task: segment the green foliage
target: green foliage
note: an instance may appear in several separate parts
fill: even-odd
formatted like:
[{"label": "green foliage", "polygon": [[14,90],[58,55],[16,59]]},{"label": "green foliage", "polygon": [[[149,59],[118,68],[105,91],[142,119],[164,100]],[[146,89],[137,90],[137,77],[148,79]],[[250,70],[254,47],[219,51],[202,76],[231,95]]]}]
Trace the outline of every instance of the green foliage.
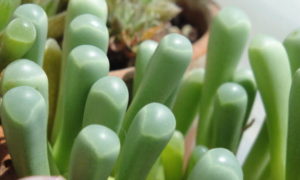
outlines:
[{"label": "green foliage", "polygon": [[267,124],[267,120],[265,120],[254,143],[243,165],[243,169],[245,180],[263,180],[264,172],[266,170],[270,163],[270,153],[269,138]]},{"label": "green foliage", "polygon": [[300,60],[299,62],[300,54],[300,29],[298,29],[294,31],[287,36],[283,43],[285,47],[289,57],[289,60],[292,74],[296,74],[295,73],[298,68],[300,68]]},{"label": "green foliage", "polygon": [[28,21],[24,19],[18,18],[16,18],[10,22],[7,26],[4,33],[2,42],[1,43],[0,57],[1,65],[1,69],[2,69],[12,61],[23,57],[28,51],[32,46],[36,39],[36,30],[33,24]]},{"label": "green foliage", "polygon": [[220,148],[215,148],[217,149],[212,149],[208,151],[204,154],[202,158],[199,159],[188,178],[188,180],[199,180],[197,179],[206,180],[242,180],[243,178],[243,173],[239,163],[236,158],[231,152],[226,149]]},{"label": "green foliage", "polygon": [[14,15],[15,18],[19,18],[24,19],[30,22],[35,26],[36,32],[36,39],[34,43],[30,49],[23,57],[31,60],[42,66],[43,62],[44,51],[46,40],[48,28],[48,20],[47,16],[45,12],[40,6],[33,4],[25,4],[20,6],[15,10]]},{"label": "green foliage", "polygon": [[[173,92],[177,88],[188,65],[191,59],[192,55],[192,46],[190,42],[183,36],[178,34],[169,34],[162,39],[159,44],[150,60],[150,61],[142,81],[138,89],[125,116],[123,128],[121,134],[123,137],[129,128],[132,121],[137,112],[144,106],[149,103],[154,102],[165,103],[167,99]],[[121,142],[123,139],[121,137]]]},{"label": "green foliage", "polygon": [[288,116],[288,101],[291,83],[291,72],[287,53],[282,44],[274,38],[268,36],[258,35],[252,41],[249,50],[250,63],[254,73],[258,89],[261,94],[267,117],[268,123],[270,144],[271,166],[271,178],[281,180],[285,178],[285,168],[286,148]]},{"label": "green foliage", "polygon": [[233,83],[225,83],[219,87],[216,93],[214,100],[213,109],[214,107],[214,112],[211,117],[211,142],[210,147],[222,147],[228,149],[234,153],[236,153],[241,135],[247,106],[247,96],[246,92],[243,87],[237,84]]},{"label": "green foliage", "polygon": [[179,131],[175,131],[171,139],[165,148],[161,155],[161,159],[164,169],[165,180],[181,180],[183,176],[183,169],[184,149],[184,136]]},{"label": "green foliage", "polygon": [[71,156],[69,178],[71,180],[80,180],[84,179],[93,180],[107,180],[107,179],[111,172],[114,164],[119,154],[120,148],[120,144],[118,136],[110,129],[104,126],[94,124],[86,127],[82,129],[76,138],[72,149]]},{"label": "green foliage", "polygon": [[135,94],[140,84],[148,66],[150,60],[156,49],[158,45],[158,43],[154,41],[150,40],[146,40],[148,41],[143,41],[138,47],[136,58],[135,67],[135,71],[133,89],[133,94]]},{"label": "green foliage", "polygon": [[[58,102],[62,104],[57,106],[62,108],[61,114],[57,114],[55,121],[60,122],[60,128],[53,146],[53,152],[57,165],[61,172],[66,173],[70,154],[73,142],[82,127],[82,123],[84,111],[85,104],[88,94],[89,90],[93,83],[103,76],[107,75],[109,68],[109,63],[107,58],[103,51],[98,48],[94,46],[88,45],[80,45],[73,49],[69,55],[68,60],[66,66],[66,71],[63,75],[62,92],[62,100]],[[78,79],[81,79],[80,83],[77,83]]]},{"label": "green foliage", "polygon": [[192,152],[191,156],[189,158],[188,165],[185,176],[188,176],[192,171],[196,164],[203,156],[208,150],[207,147],[199,145],[195,147]]},{"label": "green foliage", "polygon": [[48,103],[48,79],[46,74],[40,66],[33,62],[29,60],[25,59],[21,59],[13,62],[8,65],[3,72],[3,75],[1,81],[1,93],[3,96],[6,92],[15,87],[22,86],[29,86],[34,88],[39,91],[44,98],[44,99],[47,105]]},{"label": "green foliage", "polygon": [[8,91],[3,98],[1,108],[1,116],[8,145],[8,146],[14,165],[16,171],[20,177],[35,175],[50,175],[49,168],[47,150],[47,106],[43,97],[38,91],[31,87],[25,86],[19,86]]},{"label": "green foliage", "polygon": [[286,163],[286,180],[296,179],[300,179],[300,176],[298,172],[298,168],[300,164],[299,154],[300,152],[300,146],[298,142],[299,142],[300,136],[298,128],[299,128],[299,123],[300,118],[299,109],[299,102],[300,74],[300,70],[297,70],[295,73],[292,84],[289,99],[289,109],[288,130],[287,146]]},{"label": "green foliage", "polygon": [[234,8],[225,8],[220,11],[218,15],[213,19],[210,31],[210,37],[208,45],[207,60],[205,75],[202,93],[202,97],[200,105],[200,113],[201,121],[199,121],[197,143],[200,144],[205,145],[209,144],[208,140],[210,123],[210,116],[212,109],[213,98],[217,90],[220,85],[231,80],[233,76],[249,35],[250,28],[251,26],[248,18],[244,12],[238,9]]},{"label": "green foliage", "polygon": [[107,76],[100,79],[93,84],[88,95],[86,102],[84,115],[83,120],[83,127],[92,124],[99,124],[107,127],[118,133],[120,130],[124,117],[128,103],[128,99],[129,97],[127,88],[124,82],[120,78],[109,76]]},{"label": "green foliage", "polygon": [[254,75],[251,69],[243,69],[236,71],[236,72],[233,78],[233,81],[241,85],[246,91],[248,100],[247,103],[247,108],[243,124],[243,127],[245,127],[250,115],[252,109],[254,104],[255,99],[257,92],[257,86],[255,80]]},{"label": "green foliage", "polygon": [[204,69],[195,69],[188,73],[181,83],[176,98],[173,108],[173,111],[176,118],[176,129],[183,133],[184,134],[186,134],[190,127],[193,121],[196,117],[199,108],[199,104],[202,92],[204,76]]},{"label": "green foliage", "polygon": [[13,11],[18,7],[21,2],[21,0],[0,0],[0,10],[1,14],[0,19],[0,32],[2,31],[9,22],[11,18],[12,14],[13,16]]},{"label": "green foliage", "polygon": [[[2,71],[0,87],[2,98],[0,110],[2,123],[15,170],[19,177],[34,175],[62,175],[69,179],[152,180],[234,180],[287,179],[298,179],[299,157],[299,99],[298,95],[300,70],[296,71],[299,67],[299,29],[288,35],[283,44],[268,36],[256,36],[250,45],[249,54],[251,69],[241,70],[236,69],[248,38],[251,26],[248,17],[238,8],[224,8],[214,18],[211,25],[206,68],[193,70],[183,77],[191,61],[193,50],[191,42],[183,36],[175,33],[166,35],[158,43],[150,40],[140,43],[142,39],[147,39],[156,28],[162,27],[181,10],[172,0],[73,0],[69,2],[65,18],[64,38],[60,40],[49,39],[46,43],[47,27],[47,14],[53,16],[66,1],[51,1],[27,0],[39,4],[25,4],[18,6],[21,1],[12,1],[0,0],[0,64]],[[121,43],[126,48],[138,45],[133,88],[133,100],[129,103],[130,88],[121,78],[109,76],[109,62],[106,54],[110,43],[109,33],[106,23],[111,28],[111,40]],[[243,166],[244,174],[235,156],[258,90],[261,95],[267,116],[266,120]],[[186,145],[196,143],[184,136],[196,133],[190,127],[199,112],[197,146],[191,150]],[[203,2],[195,1],[195,5],[199,6]],[[295,74],[293,82],[291,76]]]},{"label": "green foliage", "polygon": [[142,180],[146,179],[148,173],[158,157],[171,138],[175,130],[176,121],[174,116],[172,112],[165,106],[161,104],[157,103],[150,103],[145,106],[138,112],[133,121],[126,135],[121,151],[117,168],[116,180]]}]

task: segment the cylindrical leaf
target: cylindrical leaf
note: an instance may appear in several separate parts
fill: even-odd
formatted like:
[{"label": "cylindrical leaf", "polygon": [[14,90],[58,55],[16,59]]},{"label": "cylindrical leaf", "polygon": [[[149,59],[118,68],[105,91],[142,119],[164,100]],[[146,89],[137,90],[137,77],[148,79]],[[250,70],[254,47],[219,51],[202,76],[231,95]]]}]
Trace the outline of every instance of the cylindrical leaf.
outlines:
[{"label": "cylindrical leaf", "polygon": [[154,41],[150,40],[147,40],[143,42],[138,46],[138,49],[135,62],[135,70],[134,79],[133,90],[133,94],[135,94],[141,82],[147,68],[150,60],[156,49],[158,45],[158,43]]},{"label": "cylindrical leaf", "polygon": [[80,132],[76,138],[72,149],[71,156],[69,175],[69,180],[107,180],[111,172],[119,154],[120,148],[120,144],[118,136],[114,132],[108,128],[104,126],[98,125],[89,125],[80,131]]},{"label": "cylindrical leaf", "polygon": [[177,88],[188,65],[191,59],[192,53],[192,48],[191,44],[185,37],[178,34],[169,34],[162,39],[157,48],[151,59],[144,76],[142,81],[138,89],[126,114],[124,122],[123,131],[120,137],[124,136],[137,112],[144,106],[149,103],[154,102],[165,103],[167,99],[171,94]]},{"label": "cylindrical leaf", "polygon": [[285,178],[285,168],[286,148],[287,134],[288,112],[288,101],[291,83],[291,71],[287,54],[283,46],[279,41],[267,36],[260,35],[255,37],[250,45],[249,54],[251,66],[253,70],[259,91],[260,91],[262,99],[266,112],[268,124],[270,144],[271,164],[271,178],[274,180],[281,180]]},{"label": "cylindrical leaf", "polygon": [[209,134],[210,118],[209,118],[211,109],[213,102],[213,98],[219,86],[225,82],[230,81],[234,73],[239,61],[245,46],[247,40],[249,35],[250,27],[250,22],[248,18],[245,13],[238,9],[230,7],[228,7],[221,10],[218,15],[214,18],[210,30],[210,36],[208,45],[207,60],[205,76],[203,88],[202,97],[200,105],[200,119],[198,126],[198,130],[197,143],[200,144],[207,145],[209,138],[208,139]]},{"label": "cylindrical leaf", "polygon": [[3,95],[9,90],[12,88],[19,86],[29,86],[34,88],[40,92],[44,98],[45,101],[48,106],[48,79],[46,74],[41,67],[34,62],[31,61],[26,59],[21,59],[16,61],[15,61],[8,65],[3,72],[3,75],[1,81],[1,94]]},{"label": "cylindrical leaf", "polygon": [[21,0],[0,0],[0,10],[1,14],[0,19],[0,32],[2,31],[9,22],[13,13],[14,10],[18,7],[21,2]]},{"label": "cylindrical leaf", "polygon": [[192,171],[196,164],[204,155],[208,150],[208,148],[204,146],[200,145],[199,145],[195,147],[192,152],[191,156],[189,158],[188,165],[185,176],[188,177],[188,176]]},{"label": "cylindrical leaf", "polygon": [[59,84],[61,70],[62,56],[62,52],[60,47],[56,40],[52,39],[48,39],[46,43],[45,51],[43,68],[45,72],[47,75],[49,83],[49,107],[48,128],[48,136],[50,139],[51,135],[52,129],[54,123],[54,119],[56,110],[58,96]]},{"label": "cylindrical leaf", "polygon": [[238,71],[237,71],[234,76],[233,81],[241,85],[246,90],[248,99],[247,104],[247,108],[246,113],[243,124],[243,126],[244,128],[249,118],[255,99],[257,91],[257,88],[254,75],[251,69],[243,69]]},{"label": "cylindrical leaf", "polygon": [[113,130],[117,133],[119,132],[127,108],[128,102],[128,91],[125,83],[119,78],[111,76],[107,76],[102,78],[95,82],[91,88],[87,98],[84,115],[83,122],[83,127],[92,124],[98,124],[103,125]]},{"label": "cylindrical leaf", "polygon": [[240,138],[242,133],[243,125],[244,120],[247,106],[247,93],[243,87],[235,83],[225,83],[219,87],[216,93],[214,101],[213,112],[211,118],[211,128],[212,132],[211,143],[211,147],[222,147],[228,149],[236,154],[239,143]]},{"label": "cylindrical leaf", "polygon": [[161,160],[164,168],[165,180],[181,180],[183,176],[183,168],[184,148],[184,138],[180,131],[175,131],[172,138],[163,151],[161,155]]},{"label": "cylindrical leaf", "polygon": [[4,95],[1,107],[1,117],[8,146],[9,151],[12,158],[14,167],[19,177],[34,175],[50,175],[49,168],[47,150],[47,107],[44,99],[40,93],[32,87],[24,86],[20,86],[10,90]]},{"label": "cylindrical leaf", "polygon": [[300,179],[299,169],[300,165],[300,134],[299,130],[300,124],[300,109],[299,111],[300,103],[299,99],[300,97],[300,70],[297,70],[294,76],[293,81],[291,88],[289,100],[289,109],[288,130],[287,144],[286,165],[286,180],[291,180]]},{"label": "cylindrical leaf", "polygon": [[19,6],[14,13],[14,16],[19,18],[24,19],[30,22],[35,26],[36,32],[36,40],[30,50],[25,54],[24,58],[30,59],[31,60],[42,66],[43,62],[44,50],[47,36],[48,26],[48,20],[47,16],[45,12],[40,6],[33,4],[24,4],[20,6]]},{"label": "cylindrical leaf", "polygon": [[270,152],[269,141],[267,124],[266,120],[261,128],[259,133],[243,165],[243,169],[245,180],[259,180],[263,175],[266,168],[270,163]]},{"label": "cylindrical leaf", "polygon": [[69,1],[68,5],[66,21],[66,24],[68,24],[75,18],[80,15],[85,14],[91,14],[96,16],[101,19],[101,21],[105,24],[107,20],[108,12],[108,10],[107,5],[105,0],[71,0],[73,1]]},{"label": "cylindrical leaf", "polygon": [[288,35],[284,41],[283,43],[285,47],[288,54],[290,65],[291,71],[293,75],[299,67],[300,69],[300,29],[298,29]]},{"label": "cylindrical leaf", "polygon": [[172,112],[165,106],[161,104],[157,103],[150,103],[142,108],[137,114],[126,135],[126,138],[124,143],[120,154],[119,161],[116,174],[116,180],[144,180],[158,157],[171,138],[175,129],[175,118]]},{"label": "cylindrical leaf", "polygon": [[62,108],[57,110],[55,121],[56,125],[57,125],[52,135],[57,135],[57,137],[53,147],[54,156],[60,171],[64,173],[66,172],[72,145],[75,138],[79,132],[82,126],[84,108],[89,91],[93,83],[97,81],[100,78],[108,74],[109,68],[109,63],[107,57],[102,50],[94,46],[88,45],[82,45],[73,49],[70,54],[67,63],[62,85],[60,88],[62,89],[62,95],[58,101],[59,103],[57,108]]},{"label": "cylindrical leaf", "polygon": [[234,155],[229,151],[225,149],[221,148],[215,148],[217,149],[212,149],[206,152],[200,160],[196,164],[188,178],[188,180],[239,180],[243,180],[243,173],[238,161]]},{"label": "cylindrical leaf", "polygon": [[30,22],[24,19],[18,18],[16,18],[10,22],[5,30],[4,35],[2,41],[0,52],[1,68],[2,69],[8,64],[12,61],[23,57],[28,51],[32,46],[36,39],[36,33],[35,26]]},{"label": "cylindrical leaf", "polygon": [[151,169],[147,176],[146,180],[165,180],[164,169],[164,167],[161,161],[161,158],[159,157],[154,164]]},{"label": "cylindrical leaf", "polygon": [[174,114],[176,118],[176,129],[180,131],[184,134],[186,134],[189,128],[196,116],[197,112],[199,108],[199,104],[202,90],[204,75],[204,69],[195,69],[190,72],[183,80],[179,88],[179,89],[173,109]]},{"label": "cylindrical leaf", "polygon": [[107,51],[108,47],[108,43],[109,37],[108,30],[105,24],[99,17],[89,14],[84,14],[79,16],[78,16],[71,21],[66,27],[65,35],[64,36],[63,49],[64,59],[68,56],[70,51],[77,46],[82,45],[93,45],[99,48],[105,52]]},{"label": "cylindrical leaf", "polygon": [[[66,31],[64,35],[63,50],[63,55],[62,59],[63,61],[61,66],[62,72],[61,70],[60,86],[63,86],[65,75],[66,70],[67,58],[70,52],[74,48],[81,45],[92,45],[99,48],[103,51],[106,52],[108,45],[108,32],[107,28],[103,22],[97,17],[93,15],[89,14],[85,14],[77,17],[68,25],[66,27]],[[55,122],[52,136],[51,140],[53,144],[58,132],[59,125]],[[58,105],[61,104],[63,93],[61,87],[59,91]],[[56,114],[61,114],[60,110],[63,108],[58,107]]]}]

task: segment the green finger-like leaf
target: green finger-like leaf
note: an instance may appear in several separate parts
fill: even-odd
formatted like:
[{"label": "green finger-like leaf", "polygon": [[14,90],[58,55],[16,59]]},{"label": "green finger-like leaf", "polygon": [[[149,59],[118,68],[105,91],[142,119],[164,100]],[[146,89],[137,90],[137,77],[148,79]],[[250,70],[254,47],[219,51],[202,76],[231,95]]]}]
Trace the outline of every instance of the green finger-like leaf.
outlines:
[{"label": "green finger-like leaf", "polygon": [[66,11],[59,13],[54,16],[49,17],[48,22],[48,38],[53,38],[58,39],[56,38],[61,38],[64,32],[65,28],[65,23]]},{"label": "green finger-like leaf", "polygon": [[[103,51],[106,52],[108,45],[108,31],[105,25],[98,17],[89,14],[85,14],[79,16],[72,21],[69,26],[66,26],[66,30],[64,38],[63,47],[63,58],[61,75],[60,82],[60,86],[64,86],[61,84],[66,80],[62,79],[66,76],[64,74],[66,70],[67,58],[71,50],[76,47],[80,45],[92,45],[99,48]],[[55,123],[51,141],[54,142],[57,135],[56,133],[59,126],[57,123]],[[58,104],[61,104],[60,99],[62,99],[63,94],[60,90],[59,93]],[[60,114],[63,113],[59,111],[63,108],[57,108],[56,114]]]},{"label": "green finger-like leaf", "polygon": [[48,20],[47,16],[45,12],[40,6],[33,4],[24,4],[20,6],[19,6],[14,13],[14,17],[24,19],[30,22],[35,26],[36,32],[36,39],[30,50],[25,54],[24,58],[30,59],[31,60],[42,66],[43,63],[44,51],[47,36],[48,26]]},{"label": "green finger-like leaf", "polygon": [[49,168],[47,152],[47,133],[46,129],[47,123],[47,107],[44,99],[39,92],[31,87],[25,86],[20,86],[10,90],[4,95],[1,107],[1,117],[9,151],[13,161],[14,167],[19,177],[34,175],[49,175]]},{"label": "green finger-like leaf", "polygon": [[33,2],[38,4],[44,9],[48,16],[52,16],[55,15],[57,11],[59,6],[60,0],[34,0]]},{"label": "green finger-like leaf", "polygon": [[126,84],[119,78],[111,76],[107,76],[102,78],[95,82],[91,88],[87,98],[84,115],[83,122],[83,127],[92,124],[98,124],[103,125],[111,129],[117,133],[119,132],[125,113],[127,108],[129,95]]},{"label": "green finger-like leaf", "polygon": [[149,103],[154,102],[165,103],[167,99],[171,94],[177,88],[188,65],[191,59],[192,55],[192,48],[191,44],[185,37],[178,34],[169,34],[162,39],[157,48],[151,59],[142,81],[137,91],[127,112],[125,117],[122,135],[127,131],[134,117],[139,110],[145,105]]},{"label": "green finger-like leaf", "polygon": [[217,16],[213,20],[210,30],[210,36],[208,45],[207,60],[204,84],[203,87],[202,97],[200,105],[200,116],[201,120],[199,121],[198,130],[197,143],[200,144],[207,145],[208,137],[209,134],[210,118],[209,119],[211,109],[213,102],[213,98],[219,86],[225,82],[230,81],[234,73],[239,61],[247,40],[249,35],[250,27],[251,26],[248,17],[241,10],[231,7],[222,9]]},{"label": "green finger-like leaf", "polygon": [[[179,82],[173,91],[166,100],[164,104],[171,109],[172,109],[175,103],[175,102],[179,89],[181,82],[180,84]],[[182,83],[182,80],[181,81]]]},{"label": "green finger-like leaf", "polygon": [[293,75],[299,67],[300,69],[300,29],[298,29],[294,31],[287,36],[283,43],[285,47],[288,54],[290,65],[291,71]]},{"label": "green finger-like leaf", "polygon": [[49,167],[51,176],[59,176],[60,174],[60,173],[54,160],[52,147],[50,143],[48,141],[48,145],[47,147],[48,153]]},{"label": "green finger-like leaf", "polygon": [[300,157],[300,147],[299,143],[300,137],[299,128],[300,124],[299,99],[300,95],[299,91],[300,87],[300,70],[297,70],[294,76],[293,81],[291,88],[289,100],[289,109],[288,130],[287,144],[286,165],[286,180],[299,179],[300,179],[299,171],[300,161],[299,163]]},{"label": "green finger-like leaf", "polygon": [[270,163],[270,155],[269,140],[267,124],[267,123],[266,119],[265,121],[251,149],[243,165],[243,169],[245,180],[259,180],[261,176],[262,177],[264,172],[266,168]]},{"label": "green finger-like leaf", "polygon": [[98,17],[90,14],[84,14],[79,16],[78,16],[71,21],[70,24],[67,25],[65,34],[64,38],[63,47],[64,58],[66,58],[71,50],[77,46],[80,45],[93,45],[101,49],[105,52],[107,52],[109,36],[107,27],[106,27],[104,22]]},{"label": "green finger-like leaf", "polygon": [[229,151],[227,149],[219,148],[215,148],[217,149],[212,149],[206,152],[200,160],[196,164],[188,178],[188,180],[221,180],[219,179],[226,180],[243,180],[243,173],[238,161],[234,155]]},{"label": "green finger-like leaf", "polygon": [[54,123],[54,119],[56,110],[57,100],[58,96],[59,84],[61,69],[62,57],[62,53],[61,49],[59,45],[55,39],[48,39],[46,43],[45,51],[43,68],[45,72],[47,75],[49,83],[49,106],[48,127],[48,137],[51,137],[52,128]]},{"label": "green finger-like leaf", "polygon": [[267,36],[260,35],[255,37],[250,45],[249,54],[251,66],[253,70],[258,88],[261,94],[263,103],[265,107],[268,123],[270,143],[271,165],[271,169],[272,179],[277,180],[281,180],[285,178],[285,168],[286,148],[288,113],[288,101],[291,83],[291,71],[287,54],[283,46],[279,41]]},{"label": "green finger-like leaf", "polygon": [[147,176],[148,173],[158,157],[171,138],[175,129],[175,118],[171,111],[165,106],[161,104],[157,103],[150,103],[142,108],[137,114],[126,135],[126,138],[124,143],[120,154],[116,177],[116,180],[144,180]]},{"label": "green finger-like leaf", "polygon": [[0,32],[4,29],[9,22],[13,13],[14,10],[18,7],[21,2],[21,0],[0,0],[0,13],[1,11],[0,20]]},{"label": "green finger-like leaf", "polygon": [[13,62],[7,66],[3,72],[3,75],[1,81],[1,93],[3,96],[6,92],[15,87],[22,86],[29,86],[34,88],[39,91],[44,98],[44,99],[47,105],[48,103],[48,80],[47,76],[41,67],[34,62],[31,61],[26,59],[21,59]]},{"label": "green finger-like leaf", "polygon": [[36,39],[36,33],[35,26],[30,22],[24,19],[18,18],[16,18],[10,22],[6,28],[4,34],[1,46],[0,55],[1,64],[0,65],[2,70],[8,63],[9,63],[14,60],[21,58],[25,55],[32,46]]},{"label": "green finger-like leaf", "polygon": [[188,176],[192,171],[196,164],[204,155],[208,150],[208,148],[204,146],[200,145],[199,145],[195,147],[192,152],[191,156],[189,158],[188,165],[185,176],[188,177]]},{"label": "green finger-like leaf", "polygon": [[[58,101],[58,107],[55,119],[56,126],[54,126],[54,131],[52,135],[57,135],[53,148],[54,157],[61,172],[65,173],[67,169],[67,165],[69,161],[69,156],[73,142],[78,133],[81,129],[85,103],[90,89],[93,83],[97,81],[100,78],[108,74],[109,68],[109,63],[107,58],[103,51],[94,46],[88,45],[82,45],[73,49],[69,55],[63,79],[64,81],[61,87],[62,91],[62,95]],[[80,83],[77,82],[80,78]]]},{"label": "green finger-like leaf", "polygon": [[212,137],[211,136],[212,147],[222,147],[228,149],[234,153],[236,153],[241,135],[247,106],[247,93],[243,87],[235,83],[225,83],[219,87],[216,93],[213,109],[213,113],[211,117]]},{"label": "green finger-like leaf", "polygon": [[151,169],[147,176],[146,180],[165,180],[164,169],[164,167],[161,161],[161,158],[159,157],[154,164]]},{"label": "green finger-like leaf", "polygon": [[241,85],[246,90],[248,99],[247,104],[247,108],[245,117],[243,125],[244,128],[249,118],[255,99],[257,91],[257,88],[254,75],[251,69],[244,69],[236,72],[234,76],[233,81]]},{"label": "green finger-like leaf", "polygon": [[267,165],[263,171],[263,172],[260,178],[258,179],[261,180],[272,180],[271,175],[271,170],[270,163],[268,164]]},{"label": "green finger-like leaf", "polygon": [[72,150],[71,155],[69,179],[72,180],[84,180],[82,179],[91,180],[107,180],[111,172],[119,154],[120,148],[120,144],[118,136],[114,132],[105,126],[95,125],[89,125],[82,129],[76,138]]},{"label": "green finger-like leaf", "polygon": [[68,24],[75,18],[80,15],[85,14],[91,14],[96,16],[101,19],[101,21],[105,24],[107,20],[108,10],[107,5],[105,0],[73,0],[69,2],[67,11],[66,24]]},{"label": "green finger-like leaf", "polygon": [[181,180],[183,175],[183,168],[184,148],[184,138],[181,132],[177,131],[175,131],[170,141],[167,145],[163,151],[161,155],[161,159],[163,164],[165,177],[166,180]]},{"label": "green finger-like leaf", "polygon": [[135,94],[141,82],[146,70],[152,55],[153,55],[158,45],[158,43],[154,41],[150,40],[145,40],[147,41],[142,42],[138,47],[135,64],[135,71],[133,89],[133,94]]},{"label": "green finger-like leaf", "polygon": [[184,134],[186,134],[191,124],[195,118],[197,113],[200,100],[201,96],[202,89],[204,76],[204,69],[195,69],[190,72],[183,80],[183,81],[180,86],[179,89],[173,109],[174,114],[176,118],[176,129],[180,131]]}]

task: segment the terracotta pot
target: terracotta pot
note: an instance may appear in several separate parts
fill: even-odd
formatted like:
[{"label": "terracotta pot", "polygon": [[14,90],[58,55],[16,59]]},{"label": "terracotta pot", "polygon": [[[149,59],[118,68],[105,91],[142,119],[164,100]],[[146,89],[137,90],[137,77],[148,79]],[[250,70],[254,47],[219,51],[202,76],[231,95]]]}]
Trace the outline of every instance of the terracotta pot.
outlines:
[{"label": "terracotta pot", "polygon": [[[193,43],[193,57],[190,65],[187,71],[199,67],[204,66],[203,58],[206,53],[208,40],[209,35],[207,30],[208,26],[208,21],[211,16],[215,15],[219,8],[214,3],[208,4],[209,18],[206,17],[206,21],[204,25],[206,29],[204,30],[206,31],[202,37]],[[12,162],[8,153],[8,152],[2,127],[0,124],[0,180],[11,180],[18,179],[12,166]],[[185,166],[188,159],[195,144],[196,128],[196,122],[194,122],[193,125],[185,139],[186,144],[185,149],[186,153],[185,154]],[[134,67],[129,67],[123,69],[112,71],[108,75],[120,77],[128,84],[130,88],[134,74]],[[59,180],[64,178],[54,177],[50,178],[50,177],[37,176],[35,177],[25,178],[22,180]],[[192,9],[191,14],[189,14],[187,18],[191,18],[193,19],[196,17],[201,16],[202,20],[203,21],[203,14],[197,14],[200,13]],[[190,10],[187,4],[182,4],[183,7],[187,9],[184,10]],[[193,25],[199,25],[203,26],[203,22],[202,23],[196,23]],[[55,32],[55,36],[59,36],[59,32]],[[57,24],[56,20],[51,23]],[[201,19],[196,19],[197,21],[201,21]],[[203,28],[202,26],[198,28]]]}]

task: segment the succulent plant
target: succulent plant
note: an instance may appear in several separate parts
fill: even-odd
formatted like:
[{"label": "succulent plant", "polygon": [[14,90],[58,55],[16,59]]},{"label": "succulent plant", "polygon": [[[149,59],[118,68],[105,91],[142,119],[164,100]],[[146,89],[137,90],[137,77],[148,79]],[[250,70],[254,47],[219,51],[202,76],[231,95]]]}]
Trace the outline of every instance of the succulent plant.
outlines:
[{"label": "succulent plant", "polygon": [[[191,61],[193,50],[191,42],[184,36],[174,33],[166,35],[158,42],[148,40],[139,44],[137,51],[135,73],[133,81],[133,93],[121,78],[108,75],[110,65],[107,55],[109,44],[109,31],[105,24],[118,26],[122,35],[114,39],[123,40],[126,45],[132,45],[145,38],[145,28],[154,27],[170,19],[178,10],[173,1],[143,0],[110,1],[98,0],[73,0],[69,2],[65,21],[64,38],[61,44],[54,39],[47,39],[47,22],[46,9],[49,16],[57,12],[62,1],[29,1],[42,5],[43,8],[35,4],[23,4],[19,1],[10,1],[0,0],[0,10],[7,6],[6,11],[0,11],[0,29],[1,33],[0,65],[3,70],[1,75],[0,88],[2,99],[0,110],[1,120],[14,167],[19,177],[59,175],[68,179],[135,180],[223,180],[298,179],[299,156],[298,109],[298,95],[300,72],[298,64],[300,41],[297,30],[289,35],[282,43],[271,37],[264,35],[256,36],[252,41],[248,50],[251,69],[236,70],[250,32],[250,23],[247,17],[241,10],[231,7],[222,9],[213,19],[211,24],[206,68],[186,72]],[[257,92],[261,94],[266,114],[264,123],[244,163],[240,164],[236,157],[237,152],[251,112]],[[194,126],[199,116],[197,140],[186,139]],[[185,145],[189,140],[197,143],[189,157]],[[157,8],[162,4],[170,5],[164,10]],[[140,17],[134,13],[147,12]],[[113,11],[113,16],[108,16],[108,10]],[[141,38],[127,40],[137,35]],[[172,11],[166,14],[169,7]]]},{"label": "succulent plant", "polygon": [[112,0],[107,0],[109,10],[111,13],[108,19],[108,24],[111,30],[110,34],[115,39],[126,45],[127,47],[131,47],[138,44],[146,39],[151,38],[151,30],[159,26],[163,26],[167,22],[177,15],[180,11],[180,8],[175,4],[175,0]]},{"label": "succulent plant", "polygon": [[47,106],[44,97],[38,91],[31,87],[25,86],[18,86],[8,91],[3,97],[1,108],[1,117],[8,143],[8,147],[17,172],[20,177],[32,175],[50,175],[47,151]]},{"label": "succulent plant", "polygon": [[297,70],[294,75],[289,98],[288,127],[287,142],[286,163],[286,178],[287,180],[294,179],[298,179],[299,177],[297,168],[299,165],[298,157],[299,151],[299,145],[298,143],[300,136],[297,129],[299,121],[298,101],[299,91],[299,85],[300,71],[298,70]]},{"label": "succulent plant", "polygon": [[223,9],[214,19],[211,26],[209,43],[208,44],[207,61],[204,81],[202,93],[202,97],[200,105],[200,111],[201,121],[199,121],[198,136],[197,140],[198,144],[202,144],[205,145],[209,144],[208,140],[210,123],[210,116],[212,108],[212,103],[214,95],[219,87],[222,83],[227,82],[231,80],[233,76],[249,35],[250,27],[250,23],[248,17],[243,12],[238,9],[229,7]]},{"label": "succulent plant", "polygon": [[89,179],[93,180],[100,179],[106,180],[109,176],[113,168],[119,154],[120,148],[120,142],[117,134],[110,129],[104,126],[93,124],[89,125],[82,129],[76,138],[73,146],[71,154],[71,158],[69,170],[69,178],[73,180]]},{"label": "succulent plant", "polygon": [[198,160],[196,164],[188,178],[188,180],[195,180],[199,179],[208,180],[217,180],[222,179],[227,180],[239,180],[243,179],[243,173],[239,163],[232,152],[231,152],[226,149],[220,148],[215,148],[217,149],[212,149],[207,151],[203,156],[203,157]]},{"label": "succulent plant", "polygon": [[4,29],[9,22],[14,11],[20,4],[21,2],[21,0],[1,0],[0,3],[0,10],[1,14],[0,19],[0,32]]},{"label": "succulent plant", "polygon": [[271,179],[285,179],[285,169],[286,147],[288,116],[288,101],[291,83],[291,72],[288,57],[285,49],[281,43],[270,37],[261,35],[255,37],[252,42],[249,49],[250,62],[256,79],[257,85],[262,97],[267,116],[269,132],[270,146]]},{"label": "succulent plant", "polygon": [[216,93],[213,106],[214,112],[211,116],[211,140],[210,147],[222,147],[228,149],[234,153],[236,153],[241,135],[242,131],[242,127],[246,111],[247,101],[247,95],[245,90],[240,85],[233,83],[225,83],[219,87]]},{"label": "succulent plant", "polygon": [[243,170],[245,178],[245,180],[250,180],[263,179],[264,173],[269,170],[270,158],[269,138],[267,125],[267,121],[265,120],[253,145],[243,165]]},{"label": "succulent plant", "polygon": [[197,114],[199,107],[199,102],[201,98],[202,90],[203,86],[204,74],[205,73],[204,69],[196,69],[189,72],[182,81],[176,96],[175,102],[173,106],[173,111],[176,118],[176,129],[183,133],[184,134],[186,134],[190,127]]}]

